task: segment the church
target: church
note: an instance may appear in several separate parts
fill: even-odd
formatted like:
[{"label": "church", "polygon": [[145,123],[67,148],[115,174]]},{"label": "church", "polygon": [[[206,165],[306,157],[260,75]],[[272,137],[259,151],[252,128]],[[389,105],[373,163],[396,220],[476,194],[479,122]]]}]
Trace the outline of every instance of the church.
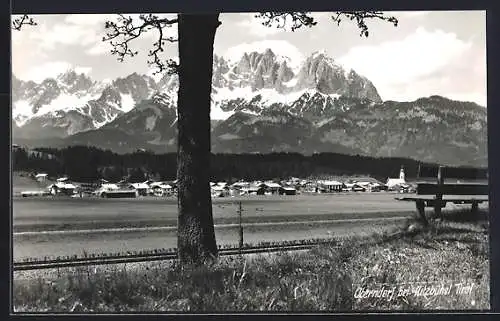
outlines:
[{"label": "church", "polygon": [[399,178],[388,178],[387,181],[386,186],[387,184],[388,189],[394,188],[394,187],[402,185],[406,185],[404,169],[402,165],[400,172]]}]

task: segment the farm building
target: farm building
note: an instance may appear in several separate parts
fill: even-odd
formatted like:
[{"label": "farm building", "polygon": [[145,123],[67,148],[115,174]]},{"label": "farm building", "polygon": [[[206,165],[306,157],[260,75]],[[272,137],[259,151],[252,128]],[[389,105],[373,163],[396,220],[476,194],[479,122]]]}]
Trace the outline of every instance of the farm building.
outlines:
[{"label": "farm building", "polygon": [[94,191],[95,194],[99,196],[102,196],[102,193],[104,193],[112,191],[119,190],[119,188],[117,184],[107,183],[101,183],[99,188]]},{"label": "farm building", "polygon": [[150,190],[150,186],[145,183],[134,183],[130,184],[130,186],[137,191],[138,195],[143,196],[147,196]]},{"label": "farm building", "polygon": [[335,181],[323,180],[318,182],[318,192],[326,193],[337,192],[341,192],[343,187],[343,185],[341,182]]},{"label": "farm building", "polygon": [[358,184],[359,183],[354,183],[352,187],[351,188],[352,191],[357,192],[364,192],[366,191],[368,187],[367,185],[365,186]]},{"label": "farm building", "polygon": [[345,182],[344,184],[343,191],[352,191],[353,186],[354,188],[355,183],[349,182]]},{"label": "farm building", "polygon": [[306,182],[301,182],[301,189],[307,192],[313,192],[317,191],[318,184],[316,182],[310,181],[304,181]]},{"label": "farm building", "polygon": [[385,186],[378,183],[370,183],[368,186],[368,191],[373,192],[378,192],[386,189]]},{"label": "farm building", "polygon": [[230,190],[228,186],[222,185],[218,185],[218,184],[211,187],[211,193],[213,197],[225,197],[230,196]]},{"label": "farm building", "polygon": [[278,194],[281,186],[280,184],[272,182],[266,182],[258,185],[259,187],[260,188],[264,190],[264,194]]},{"label": "farm building", "polygon": [[109,183],[105,183],[101,184],[101,185],[100,189],[108,191],[116,190],[120,189],[119,188],[117,184]]},{"label": "farm building", "polygon": [[35,175],[35,179],[39,182],[41,182],[41,183],[46,181],[48,177],[48,174],[44,173],[40,173]]},{"label": "farm building", "polygon": [[105,198],[134,198],[138,196],[138,191],[130,185],[122,185],[110,183],[106,183],[101,185],[101,186],[95,193],[99,196]]},{"label": "farm building", "polygon": [[406,184],[399,184],[392,187],[392,190],[397,191],[400,193],[408,193],[412,191],[412,186],[408,184],[404,183]]},{"label": "farm building", "polygon": [[237,195],[245,192],[243,191],[251,186],[249,182],[245,182],[241,181],[239,182],[234,183],[230,186],[230,190],[231,190],[233,194]]},{"label": "farm building", "polygon": [[250,186],[242,188],[240,191],[240,195],[264,195],[265,193],[265,188],[262,187],[258,185],[250,185]]},{"label": "farm building", "polygon": [[362,187],[366,188],[370,188],[368,187],[373,183],[366,181],[356,181],[355,184]]},{"label": "farm building", "polygon": [[293,187],[289,186],[284,186],[279,188],[279,194],[282,195],[295,195],[297,194],[297,190]]},{"label": "farm building", "polygon": [[84,194],[87,195],[93,194],[99,187],[100,189],[100,184],[98,183],[79,182],[73,184],[77,186],[76,193],[80,194],[80,196],[81,198]]},{"label": "farm building", "polygon": [[171,185],[167,184],[164,182],[154,182],[150,184],[150,188],[154,196],[164,196],[171,195],[173,191],[173,189]]},{"label": "farm building", "polygon": [[50,194],[55,195],[73,195],[78,187],[73,184],[62,181],[58,181],[57,183],[53,184],[48,187]]}]

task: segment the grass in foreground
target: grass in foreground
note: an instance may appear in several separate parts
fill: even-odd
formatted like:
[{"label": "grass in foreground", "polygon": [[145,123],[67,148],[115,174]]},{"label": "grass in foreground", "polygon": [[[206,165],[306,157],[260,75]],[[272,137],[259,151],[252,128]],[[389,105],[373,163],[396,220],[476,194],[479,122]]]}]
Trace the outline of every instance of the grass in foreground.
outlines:
[{"label": "grass in foreground", "polygon": [[[13,299],[15,312],[63,312],[184,311],[208,312],[223,311],[325,311],[382,310],[489,309],[489,275],[487,222],[465,222],[458,220],[434,223],[426,229],[411,221],[396,235],[391,233],[374,235],[368,238],[350,238],[336,244],[321,246],[310,251],[284,253],[246,257],[223,257],[215,264],[198,268],[182,268],[174,263],[165,262],[144,264],[139,267],[91,267],[68,269],[60,277],[49,279],[14,280]],[[418,286],[453,285],[457,283],[472,284],[471,290],[458,295],[455,287],[450,294],[420,296]],[[396,288],[397,292],[412,287],[412,292],[391,299],[371,297],[366,290],[375,290]]]}]

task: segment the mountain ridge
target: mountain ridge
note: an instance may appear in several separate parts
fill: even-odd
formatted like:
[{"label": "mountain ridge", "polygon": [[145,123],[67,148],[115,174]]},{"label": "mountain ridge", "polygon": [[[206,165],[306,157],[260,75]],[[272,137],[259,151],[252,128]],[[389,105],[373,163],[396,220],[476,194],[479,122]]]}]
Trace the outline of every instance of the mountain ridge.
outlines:
[{"label": "mountain ridge", "polygon": [[[473,103],[456,101],[435,95],[405,102],[383,101],[372,82],[354,70],[344,68],[322,52],[316,52],[295,65],[285,57],[277,55],[271,50],[246,52],[237,61],[214,55],[212,103],[211,107],[213,152],[244,153],[298,152],[304,154],[331,152],[386,157],[398,156],[445,163],[486,164],[487,117],[485,108]],[[157,81],[151,77],[135,73],[107,82],[96,82],[86,75],[69,70],[57,77],[47,79],[39,83],[18,80],[13,74],[13,137],[16,142],[52,147],[82,144],[123,152],[144,148],[160,152],[176,152],[176,109],[178,80],[175,75],[166,75]]]}]

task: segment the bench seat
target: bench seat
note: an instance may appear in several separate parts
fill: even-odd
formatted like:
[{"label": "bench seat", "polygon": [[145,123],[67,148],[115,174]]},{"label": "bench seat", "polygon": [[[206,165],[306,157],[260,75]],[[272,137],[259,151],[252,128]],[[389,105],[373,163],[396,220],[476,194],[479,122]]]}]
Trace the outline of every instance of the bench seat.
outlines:
[{"label": "bench seat", "polygon": [[415,201],[417,209],[425,224],[428,224],[425,214],[425,207],[433,207],[437,216],[442,216],[441,209],[445,207],[447,203],[460,204],[471,204],[473,213],[478,210],[478,204],[488,201],[489,190],[487,169],[443,167],[445,166],[424,166],[420,165],[417,175],[417,188],[416,193],[419,197],[397,197],[396,200],[403,201]]}]

